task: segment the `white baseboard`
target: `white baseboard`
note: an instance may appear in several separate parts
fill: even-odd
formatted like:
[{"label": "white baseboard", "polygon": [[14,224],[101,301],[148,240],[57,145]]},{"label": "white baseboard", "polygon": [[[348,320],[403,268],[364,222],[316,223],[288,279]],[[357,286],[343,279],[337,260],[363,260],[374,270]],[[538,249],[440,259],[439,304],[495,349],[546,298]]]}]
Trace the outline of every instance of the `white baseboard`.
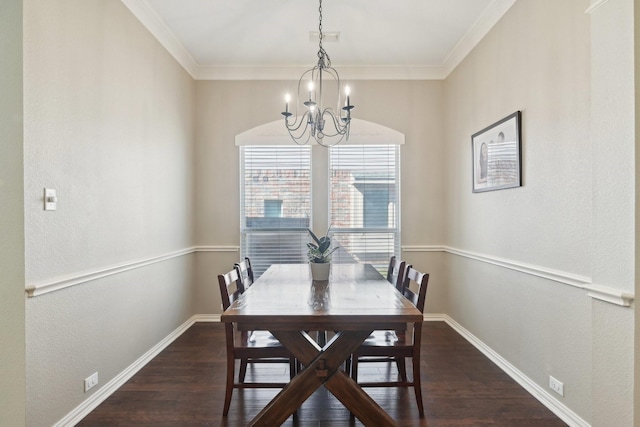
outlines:
[{"label": "white baseboard", "polygon": [[[584,420],[506,360],[446,314],[424,314],[424,321],[444,321],[474,346],[552,412],[571,427],[591,427],[589,423]],[[220,315],[208,314],[199,314],[193,316],[166,337],[118,375],[111,380],[54,425],[54,427],[73,427],[136,374],[141,369],[196,322],[220,322]]]},{"label": "white baseboard", "polygon": [[571,427],[590,427],[590,424],[558,400],[543,388],[533,381],[505,359],[446,314],[424,314],[424,321],[444,321],[463,337],[480,351],[528,392],[563,421]]},{"label": "white baseboard", "polygon": [[[54,425],[54,427],[73,427],[136,374],[142,368],[188,329],[197,321],[214,321],[209,319],[209,316],[203,315],[197,315],[192,317],[181,325],[143,355],[132,364],[106,384],[100,388],[72,411]],[[221,316],[217,315],[218,322]]]}]

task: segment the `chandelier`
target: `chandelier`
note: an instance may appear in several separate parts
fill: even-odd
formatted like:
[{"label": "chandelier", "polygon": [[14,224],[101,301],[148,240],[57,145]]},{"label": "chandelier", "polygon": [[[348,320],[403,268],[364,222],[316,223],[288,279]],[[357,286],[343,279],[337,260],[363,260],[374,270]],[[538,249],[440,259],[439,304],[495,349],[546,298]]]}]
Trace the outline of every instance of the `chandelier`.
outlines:
[{"label": "chandelier", "polygon": [[[292,139],[299,145],[307,144],[312,136],[318,144],[327,147],[338,144],[344,139],[348,140],[351,116],[351,111],[354,107],[350,102],[350,91],[347,85],[344,90],[346,99],[343,103],[340,93],[340,79],[337,71],[332,67],[329,56],[323,47],[322,16],[322,0],[319,0],[319,45],[317,65],[303,73],[298,83],[297,98],[295,105],[295,114],[289,111],[290,94],[285,95],[286,110],[281,113],[284,117],[286,127]],[[331,103],[334,99],[337,104],[337,108],[323,107],[323,100]],[[299,116],[298,111],[299,105],[304,113]],[[303,90],[305,85],[307,90]],[[330,95],[333,99],[329,99]]]}]

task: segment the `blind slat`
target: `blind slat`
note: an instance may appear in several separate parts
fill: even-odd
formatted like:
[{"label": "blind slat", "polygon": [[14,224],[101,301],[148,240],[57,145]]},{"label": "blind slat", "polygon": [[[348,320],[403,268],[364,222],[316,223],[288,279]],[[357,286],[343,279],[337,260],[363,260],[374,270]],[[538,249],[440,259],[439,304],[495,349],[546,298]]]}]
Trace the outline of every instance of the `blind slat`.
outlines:
[{"label": "blind slat", "polygon": [[298,263],[306,261],[307,230],[310,222],[311,208],[310,190],[311,186],[311,152],[309,147],[289,146],[242,146],[241,151],[241,180],[241,255],[251,257],[254,274],[258,277],[273,263]]},{"label": "blind slat", "polygon": [[373,264],[381,270],[386,269],[390,256],[399,254],[400,247],[399,212],[399,145],[359,145],[332,147],[330,151],[330,204],[330,217],[334,242],[340,246],[334,257],[334,262],[365,262]]}]

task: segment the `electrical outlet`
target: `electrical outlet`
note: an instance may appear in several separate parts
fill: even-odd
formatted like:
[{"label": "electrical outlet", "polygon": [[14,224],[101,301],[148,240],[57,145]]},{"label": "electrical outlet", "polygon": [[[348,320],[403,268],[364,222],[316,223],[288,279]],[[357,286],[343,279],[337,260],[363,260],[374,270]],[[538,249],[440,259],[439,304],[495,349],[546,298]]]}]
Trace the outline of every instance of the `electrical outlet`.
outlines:
[{"label": "electrical outlet", "polygon": [[564,396],[563,383],[558,380],[552,376],[549,376],[549,386],[550,388],[561,396]]},{"label": "electrical outlet", "polygon": [[84,391],[85,393],[98,384],[98,372],[95,372],[84,380]]}]

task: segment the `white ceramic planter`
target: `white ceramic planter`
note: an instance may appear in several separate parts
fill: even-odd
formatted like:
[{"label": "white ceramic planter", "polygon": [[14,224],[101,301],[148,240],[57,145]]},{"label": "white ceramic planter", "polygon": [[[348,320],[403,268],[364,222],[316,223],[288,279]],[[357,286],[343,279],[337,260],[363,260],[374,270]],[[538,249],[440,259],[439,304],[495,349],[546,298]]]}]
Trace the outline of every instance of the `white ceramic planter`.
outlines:
[{"label": "white ceramic planter", "polygon": [[317,281],[325,281],[329,280],[330,271],[331,263],[308,263],[310,264],[312,280]]}]

